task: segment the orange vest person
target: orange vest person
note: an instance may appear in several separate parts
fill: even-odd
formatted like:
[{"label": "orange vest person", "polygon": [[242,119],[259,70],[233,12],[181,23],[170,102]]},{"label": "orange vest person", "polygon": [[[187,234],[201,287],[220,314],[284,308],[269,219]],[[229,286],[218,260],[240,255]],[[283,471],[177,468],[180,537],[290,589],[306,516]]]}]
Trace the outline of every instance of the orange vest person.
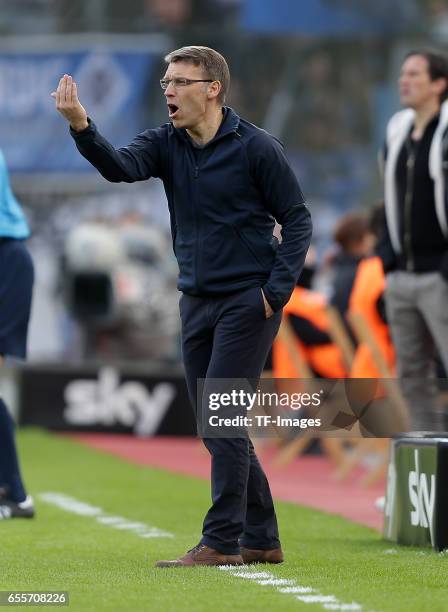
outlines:
[{"label": "orange vest person", "polygon": [[[349,313],[357,313],[361,314],[372,333],[378,345],[380,351],[391,372],[394,372],[395,364],[395,354],[388,327],[383,314],[382,298],[385,287],[385,278],[381,260],[377,255],[364,259],[359,263],[349,304]],[[350,374],[352,378],[382,378],[371,352],[369,346],[361,341],[356,351]]]},{"label": "orange vest person", "polygon": [[[327,378],[343,378],[347,374],[344,368],[342,356],[338,347],[334,345],[329,335],[330,326],[326,310],[327,302],[323,295],[317,292],[297,285],[289,301],[284,307],[283,316],[287,317],[295,332],[297,349],[305,359],[310,367],[317,376]],[[272,351],[273,371],[275,378],[297,378],[298,374],[294,366],[286,346],[278,336],[274,343]]]}]

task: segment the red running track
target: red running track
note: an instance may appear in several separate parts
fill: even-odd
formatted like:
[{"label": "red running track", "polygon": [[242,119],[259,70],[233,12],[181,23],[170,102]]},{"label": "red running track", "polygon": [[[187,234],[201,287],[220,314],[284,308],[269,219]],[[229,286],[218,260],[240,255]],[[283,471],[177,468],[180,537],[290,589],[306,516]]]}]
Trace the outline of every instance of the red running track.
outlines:
[{"label": "red running track", "polygon": [[[382,528],[382,513],[376,509],[374,503],[377,498],[384,495],[385,485],[384,480],[368,489],[362,487],[357,483],[364,472],[361,468],[353,472],[349,478],[341,482],[334,481],[332,464],[324,457],[308,455],[299,457],[286,467],[277,469],[272,463],[273,449],[267,449],[258,454],[268,477],[273,495],[277,499],[296,503],[342,516],[351,520],[379,530]],[[210,461],[208,453],[198,439],[190,438],[157,437],[148,439],[124,435],[92,434],[70,434],[70,438],[94,448],[137,464],[161,468],[172,472],[209,479],[210,473]]]}]

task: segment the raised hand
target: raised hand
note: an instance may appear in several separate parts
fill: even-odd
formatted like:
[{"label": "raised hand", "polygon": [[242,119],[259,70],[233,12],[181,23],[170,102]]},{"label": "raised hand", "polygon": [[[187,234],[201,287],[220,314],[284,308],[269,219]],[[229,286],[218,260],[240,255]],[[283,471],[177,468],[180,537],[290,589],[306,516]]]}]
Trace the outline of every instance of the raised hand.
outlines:
[{"label": "raised hand", "polygon": [[60,80],[56,91],[51,93],[51,96],[56,100],[56,108],[70,124],[75,131],[81,131],[88,127],[87,115],[86,111],[79,101],[77,93],[77,85],[73,80],[72,76],[65,74]]}]

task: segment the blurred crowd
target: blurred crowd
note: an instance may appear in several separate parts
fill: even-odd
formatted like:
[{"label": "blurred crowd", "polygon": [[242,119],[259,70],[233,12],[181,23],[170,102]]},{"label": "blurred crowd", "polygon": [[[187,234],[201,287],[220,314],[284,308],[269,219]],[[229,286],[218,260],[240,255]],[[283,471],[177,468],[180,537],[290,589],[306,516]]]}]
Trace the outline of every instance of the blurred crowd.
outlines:
[{"label": "blurred crowd", "polygon": [[[402,54],[400,44],[409,46],[423,36],[443,45],[448,27],[448,0],[402,0],[394,3],[394,16],[407,31],[405,42],[386,36],[365,36],[355,33],[342,37],[269,34],[251,35],[243,29],[242,15],[248,4],[245,0],[133,0],[128,4],[117,0],[15,0],[0,0],[0,32],[4,35],[99,33],[166,35],[172,49],[195,40],[217,48],[228,58],[233,79],[228,103],[242,115],[282,139],[315,217],[314,243],[316,262],[302,289],[317,291],[338,308],[343,320],[350,303],[350,290],[359,261],[371,247],[371,233],[354,256],[344,237],[346,215],[350,210],[364,209],[382,192],[374,158],[382,142],[387,118],[398,105],[395,89],[397,55]],[[112,358],[120,354],[130,358],[179,360],[177,339],[175,272],[170,243],[168,214],[161,184],[155,181],[120,190],[120,186],[90,186],[82,181],[46,183],[43,176],[17,177],[12,173],[13,188],[26,210],[33,231],[30,245],[36,264],[35,302],[30,337],[30,359]],[[157,53],[156,65],[151,65],[142,97],[142,129],[167,121],[166,110],[158,83],[163,68],[162,53]],[[104,309],[85,301],[81,289],[90,286],[72,244],[83,244],[84,240],[95,243],[100,264],[88,274],[103,275],[103,289],[96,296]],[[361,10],[368,19],[390,19],[390,2],[333,0],[331,9]],[[148,287],[138,295],[146,310],[131,307],[132,281],[122,281],[124,271],[134,280],[146,268],[147,278],[133,284]],[[118,247],[107,264],[102,260],[101,247],[107,252],[107,243]],[[351,232],[364,226],[349,216],[347,222]],[[352,345],[358,341],[349,323],[345,328]],[[152,341],[136,341],[144,326]],[[340,252],[333,257],[327,256],[337,242]],[[165,343],[153,330],[158,327],[168,339]],[[143,244],[137,256],[129,244]],[[171,306],[161,309],[161,301]],[[149,265],[141,265],[147,256]]]},{"label": "blurred crowd", "polygon": [[[126,4],[118,0],[97,0],[93,3],[82,0],[15,0],[14,4],[6,0],[0,0],[0,27],[4,33],[36,32],[39,28],[43,31],[51,28],[57,31],[85,31],[91,29],[95,31],[131,32],[170,29],[177,31],[185,27],[216,23],[218,19],[221,25],[235,26],[239,17],[245,0],[135,0]],[[433,26],[435,34],[443,35],[448,9],[445,0],[394,0],[394,17],[408,28],[418,29],[426,18]],[[337,9],[359,9],[367,17],[374,19],[388,19],[390,15],[390,3],[385,0],[373,2],[369,0],[333,0],[331,6]],[[17,25],[17,18],[19,14],[23,19]]]}]

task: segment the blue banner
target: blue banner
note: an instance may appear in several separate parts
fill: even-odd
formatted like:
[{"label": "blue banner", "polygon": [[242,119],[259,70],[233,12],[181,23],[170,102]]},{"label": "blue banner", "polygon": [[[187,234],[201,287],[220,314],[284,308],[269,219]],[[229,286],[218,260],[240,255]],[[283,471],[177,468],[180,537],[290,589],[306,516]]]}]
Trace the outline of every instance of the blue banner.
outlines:
[{"label": "blue banner", "polygon": [[125,145],[143,128],[141,112],[144,92],[154,65],[154,60],[160,57],[150,50],[126,50],[87,48],[67,51],[61,49],[42,52],[28,52],[0,50],[0,147],[4,152],[11,172],[44,173],[91,172],[92,168],[78,153],[68,132],[68,124],[56,110],[54,100],[49,94],[56,89],[60,77],[65,73],[73,75],[78,85],[78,96],[88,113],[100,127],[103,134],[117,146]]},{"label": "blue banner", "polygon": [[300,34],[308,36],[338,36],[370,34],[375,35],[388,33],[397,31],[406,25],[406,5],[408,9],[408,16],[415,13],[414,0],[395,0],[394,4],[387,0],[375,0],[374,7],[370,3],[368,12],[359,0],[309,0],[302,2],[295,0],[244,0],[242,14],[242,27],[248,30],[260,33],[285,33]]}]

